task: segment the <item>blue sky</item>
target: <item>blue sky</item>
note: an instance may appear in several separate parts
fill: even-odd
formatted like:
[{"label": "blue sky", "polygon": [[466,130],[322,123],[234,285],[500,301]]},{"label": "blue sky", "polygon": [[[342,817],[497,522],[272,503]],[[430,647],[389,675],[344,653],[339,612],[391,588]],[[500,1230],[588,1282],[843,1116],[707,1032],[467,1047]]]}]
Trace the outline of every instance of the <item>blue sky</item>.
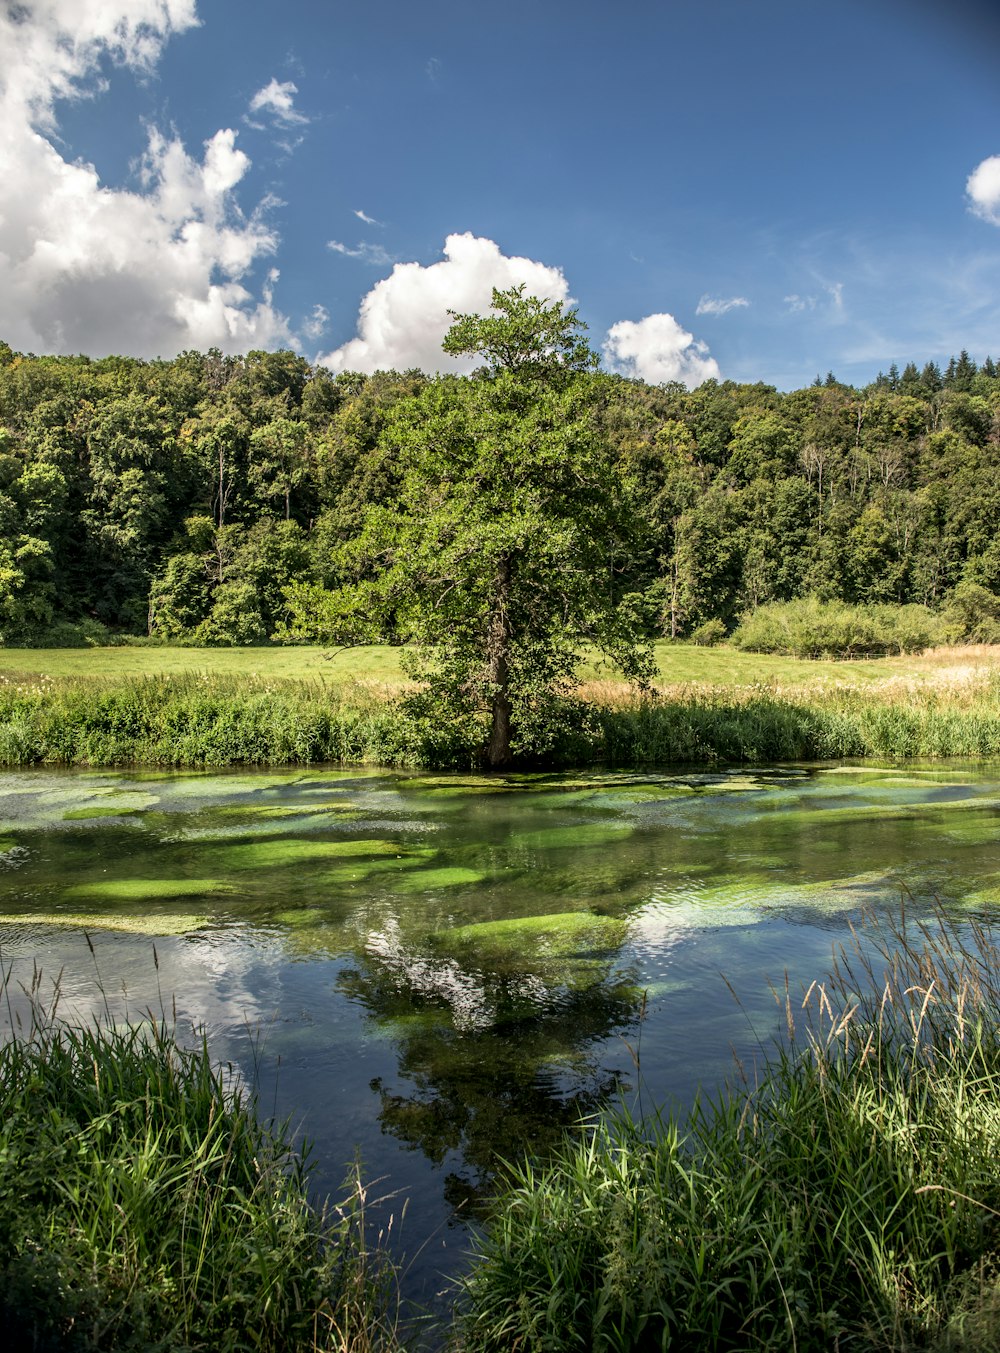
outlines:
[{"label": "blue sky", "polygon": [[500,8],[443,0],[349,4],[336,0],[287,0],[282,6],[220,0],[25,0],[16,15],[0,6],[0,169],[0,335],[19,349],[171,356],[182,348],[291,346],[335,369],[449,365],[437,356],[449,309],[484,310],[493,285],[515,284],[576,304],[608,366],[649,379],[759,379],[791,389],[828,370],[860,384],[895,362],[1000,353],[1000,3],[908,0],[623,0],[616,7],[584,0],[514,0]]}]

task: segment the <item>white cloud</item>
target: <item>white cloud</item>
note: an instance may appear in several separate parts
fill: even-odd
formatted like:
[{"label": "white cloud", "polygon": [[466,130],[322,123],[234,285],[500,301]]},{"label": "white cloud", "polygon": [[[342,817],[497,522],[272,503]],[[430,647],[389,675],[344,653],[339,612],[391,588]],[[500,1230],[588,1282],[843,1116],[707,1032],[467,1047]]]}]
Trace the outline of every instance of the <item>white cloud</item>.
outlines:
[{"label": "white cloud", "polygon": [[335,371],[420,368],[429,372],[440,370],[469,371],[476,365],[475,358],[452,358],[441,352],[441,343],[452,322],[448,312],[479,313],[489,310],[493,287],[503,290],[523,283],[529,293],[548,301],[567,301],[569,288],[562,271],[523,257],[506,257],[495,242],[466,233],[449,235],[444,243],[444,260],[427,266],[416,263],[397,263],[390,276],[379,281],[363,299],[360,310],[357,337],[318,359]]},{"label": "white cloud", "polygon": [[306,337],[314,341],[320,338],[325,331],[329,321],[329,313],[322,304],[317,303],[313,308],[311,315],[304,321],[301,327]]},{"label": "white cloud", "polygon": [[389,265],[395,261],[392,255],[387,252],[384,247],[378,244],[362,243],[353,248],[335,240],[330,240],[327,244],[328,248],[342,255],[361,260],[367,263],[380,266]]},{"label": "white cloud", "polygon": [[[784,297],[784,302],[790,313],[815,312],[820,306],[821,298],[814,294],[804,294],[792,293]],[[843,282],[827,283],[818,278],[829,299],[829,306],[840,320],[844,314]]]},{"label": "white cloud", "polygon": [[970,175],[967,180],[966,189],[971,211],[989,223],[1000,226],[1000,155],[994,155],[982,161]]},{"label": "white cloud", "polygon": [[307,124],[310,119],[294,108],[294,97],[298,92],[297,86],[291,81],[279,82],[273,76],[268,85],[259,90],[250,101],[249,109],[251,113],[266,113],[277,123],[284,127],[289,127]]},{"label": "white cloud", "polygon": [[0,49],[4,54],[1,85],[4,114],[17,114],[49,129],[54,128],[53,105],[57,99],[83,96],[91,91],[84,83],[104,53],[117,63],[142,70],[151,70],[168,38],[197,24],[196,0],[25,0],[18,4],[5,4],[0,12]]},{"label": "white cloud", "polygon": [[242,281],[252,266],[273,252],[278,241],[264,219],[267,201],[246,218],[233,196],[251,163],[228,128],[207,138],[200,158],[189,153],[178,139],[152,128],[138,171],[138,191],[105,187],[94,164],[67,161],[49,137],[56,129],[56,101],[100,93],[100,62],[105,56],[136,71],[150,70],[170,36],[196,24],[195,0],[27,0],[21,5],[0,8],[0,159],[5,177],[0,216],[0,293],[3,297],[3,337],[15,347],[40,351],[127,352],[142,356],[171,355],[184,348],[218,346],[231,352],[290,340],[286,321],[274,308],[267,287],[261,300],[254,297]]},{"label": "white cloud", "polygon": [[700,298],[696,310],[696,315],[700,316],[704,315],[721,316],[734,309],[747,307],[751,304],[747,298],[738,296],[725,299],[719,298],[713,298],[705,294]]},{"label": "white cloud", "polygon": [[665,313],[651,314],[638,322],[620,321],[609,330],[603,349],[610,369],[654,384],[677,381],[692,389],[708,379],[721,377],[717,361],[708,355],[707,346],[681,327],[672,315]]},{"label": "white cloud", "polygon": [[362,210],[358,209],[353,212],[356,217],[366,224],[371,225],[380,226],[384,224],[368,215]]}]

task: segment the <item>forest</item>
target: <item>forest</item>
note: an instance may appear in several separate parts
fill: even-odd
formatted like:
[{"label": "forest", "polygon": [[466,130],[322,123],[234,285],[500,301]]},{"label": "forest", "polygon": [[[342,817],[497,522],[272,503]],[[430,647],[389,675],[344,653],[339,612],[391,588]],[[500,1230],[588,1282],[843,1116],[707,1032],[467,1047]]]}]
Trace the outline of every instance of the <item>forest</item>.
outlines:
[{"label": "forest", "polygon": [[[379,560],[356,543],[373,511],[398,499],[407,437],[430,408],[445,427],[451,406],[478,378],[403,372],[333,375],[292,352],[186,352],[170,361],[20,354],[0,342],[0,643],[19,645],[162,641],[210,645],[395,640],[392,611],[365,620],[323,602],[377,574]],[[636,604],[649,637],[719,639],[762,605],[808,597],[863,605],[915,603],[956,617],[952,637],[990,642],[1000,638],[1000,370],[990,358],[977,365],[964,350],[946,364],[893,366],[864,389],[842,384],[832,373],[797,391],[711,379],[692,391],[679,384],[653,386],[589,368],[574,372],[576,404],[638,521],[614,560],[608,587]]]}]

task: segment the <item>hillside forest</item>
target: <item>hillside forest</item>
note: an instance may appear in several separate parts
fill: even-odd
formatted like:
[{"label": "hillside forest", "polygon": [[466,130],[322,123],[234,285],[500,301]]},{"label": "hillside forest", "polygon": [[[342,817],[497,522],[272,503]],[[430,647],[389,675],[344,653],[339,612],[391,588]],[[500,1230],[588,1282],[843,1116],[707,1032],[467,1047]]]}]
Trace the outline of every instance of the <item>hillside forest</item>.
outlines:
[{"label": "hillside forest", "polygon": [[[360,633],[321,605],[323,598],[363,582],[380,564],[355,545],[374,509],[397,502],[407,438],[424,409],[432,406],[441,427],[477,376],[428,376],[418,371],[333,375],[288,350],[233,356],[188,351],[172,360],[33,356],[0,344],[0,642],[10,645],[120,641],[125,636],[224,646],[286,641],[346,642]],[[720,637],[763,604],[809,598],[858,604],[918,604],[959,618],[956,639],[1000,640],[1000,369],[989,358],[979,365],[964,351],[943,370],[933,362],[894,367],[861,390],[829,376],[786,394],[769,385],[709,381],[690,391],[678,383],[656,386],[590,369],[573,376],[592,436],[609,456],[639,528],[609,566],[608,588],[637,602],[649,636]],[[365,639],[395,639],[391,614]]]}]

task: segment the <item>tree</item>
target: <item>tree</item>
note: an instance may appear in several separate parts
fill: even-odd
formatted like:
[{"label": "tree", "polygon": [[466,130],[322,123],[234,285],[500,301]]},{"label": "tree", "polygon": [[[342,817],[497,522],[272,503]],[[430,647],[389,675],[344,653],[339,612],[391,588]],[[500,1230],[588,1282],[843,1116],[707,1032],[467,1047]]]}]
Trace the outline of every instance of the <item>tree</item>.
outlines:
[{"label": "tree", "polygon": [[554,711],[570,692],[581,646],[592,643],[633,679],[647,681],[652,671],[651,653],[639,642],[641,606],[637,595],[626,591],[623,581],[642,536],[642,522],[614,458],[596,431],[592,370],[597,364],[575,312],[530,296],[519,287],[493,293],[491,315],[456,315],[443,345],[451,355],[477,354],[485,364],[470,377],[441,379],[395,407],[382,434],[382,446],[398,460],[400,479],[398,498],[367,510],[360,534],[345,547],[358,572],[376,580],[362,584],[401,636],[418,643],[427,659],[413,666],[432,696],[455,716],[485,709],[490,719],[484,759],[490,767],[505,767],[516,753],[542,747]]}]

